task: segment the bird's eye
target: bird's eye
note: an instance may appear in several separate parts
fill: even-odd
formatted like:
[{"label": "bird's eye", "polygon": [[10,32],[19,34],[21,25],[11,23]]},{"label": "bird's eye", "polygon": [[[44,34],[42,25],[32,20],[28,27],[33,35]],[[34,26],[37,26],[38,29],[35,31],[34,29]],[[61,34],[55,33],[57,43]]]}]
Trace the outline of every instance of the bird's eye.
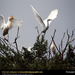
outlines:
[{"label": "bird's eye", "polygon": [[48,19],[47,21],[52,21],[52,19]]},{"label": "bird's eye", "polygon": [[12,19],[13,18],[8,19],[11,21]]}]

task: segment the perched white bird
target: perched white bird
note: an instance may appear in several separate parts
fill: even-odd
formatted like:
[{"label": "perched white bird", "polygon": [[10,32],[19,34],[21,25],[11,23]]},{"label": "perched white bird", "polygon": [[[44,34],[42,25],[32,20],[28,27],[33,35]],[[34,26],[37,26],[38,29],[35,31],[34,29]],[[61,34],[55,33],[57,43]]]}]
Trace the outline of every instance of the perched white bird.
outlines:
[{"label": "perched white bird", "polygon": [[23,23],[24,22],[17,19],[13,18],[13,16],[9,16],[8,19],[7,25],[5,22],[4,16],[0,15],[0,29],[3,30],[3,34],[4,38],[6,34],[8,34],[9,29],[10,29],[15,26],[19,26],[18,27],[22,25]]},{"label": "perched white bird", "polygon": [[51,48],[54,55],[56,54],[56,49],[54,43],[52,41]]},{"label": "perched white bird", "polygon": [[41,26],[42,28],[42,33],[45,33],[47,29],[48,29],[51,22],[56,18],[58,13],[58,9],[56,9],[52,11],[51,12],[48,17],[44,20],[42,20],[42,19],[38,13],[34,8],[32,5],[31,5],[35,18]]},{"label": "perched white bird", "polygon": [[27,47],[29,48],[26,50],[31,51],[31,47]]}]

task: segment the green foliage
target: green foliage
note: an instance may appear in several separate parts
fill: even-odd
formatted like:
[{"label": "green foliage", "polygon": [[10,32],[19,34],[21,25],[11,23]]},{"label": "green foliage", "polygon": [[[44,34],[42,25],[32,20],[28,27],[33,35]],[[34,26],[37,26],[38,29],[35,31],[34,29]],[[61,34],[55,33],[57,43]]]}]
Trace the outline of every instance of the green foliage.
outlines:
[{"label": "green foliage", "polygon": [[40,40],[38,36],[37,39],[35,43],[33,48],[32,49],[32,50],[36,50],[36,57],[39,57],[40,58],[44,56],[47,52],[47,44],[48,46],[47,40],[44,39],[44,35],[43,34]]},{"label": "green foliage", "polygon": [[30,52],[27,50],[28,49],[23,47],[22,49],[24,50],[23,54],[24,60],[28,60],[29,63],[33,63],[32,62],[35,58],[34,53],[32,52]]},{"label": "green foliage", "polygon": [[73,66],[75,67],[75,62],[74,64],[75,60],[75,53],[73,52],[73,48],[71,44],[69,44],[67,55],[66,60],[68,60],[68,64],[69,63]]},{"label": "green foliage", "polygon": [[31,48],[31,51],[28,51],[27,48],[23,47],[22,48],[22,54],[20,51],[18,52],[14,49],[10,48],[8,45],[4,44],[1,42],[0,43],[0,70],[61,70],[59,69],[64,70],[69,70],[73,69],[74,70],[75,65],[74,61],[75,63],[75,54],[74,54],[72,45],[69,45],[68,47],[68,51],[64,60],[62,60],[62,56],[59,55],[59,53],[56,53],[52,58],[48,59],[47,56],[48,45],[48,41],[46,40],[45,39],[43,35],[41,37],[37,37],[36,42],[34,44],[33,48]]},{"label": "green foliage", "polygon": [[58,52],[53,58],[52,56],[50,63],[49,62],[50,66],[49,69],[54,70],[68,70],[72,69],[72,66],[67,62],[66,64],[66,60],[63,60],[62,62],[62,57],[58,55]]}]

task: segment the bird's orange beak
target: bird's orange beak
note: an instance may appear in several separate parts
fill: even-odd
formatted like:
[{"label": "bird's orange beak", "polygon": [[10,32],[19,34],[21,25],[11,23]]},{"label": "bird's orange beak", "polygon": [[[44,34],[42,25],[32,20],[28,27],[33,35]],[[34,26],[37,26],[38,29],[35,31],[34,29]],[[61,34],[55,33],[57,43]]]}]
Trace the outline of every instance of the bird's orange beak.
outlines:
[{"label": "bird's orange beak", "polygon": [[14,19],[11,20],[14,21]]}]

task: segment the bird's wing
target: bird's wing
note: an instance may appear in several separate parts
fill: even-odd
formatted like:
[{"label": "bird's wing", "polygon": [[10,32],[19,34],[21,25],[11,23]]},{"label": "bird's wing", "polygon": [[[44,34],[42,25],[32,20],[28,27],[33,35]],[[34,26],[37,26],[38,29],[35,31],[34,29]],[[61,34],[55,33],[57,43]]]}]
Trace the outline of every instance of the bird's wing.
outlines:
[{"label": "bird's wing", "polygon": [[12,26],[16,26],[20,27],[23,23],[24,22],[17,19],[13,18],[13,20],[11,22]]},{"label": "bird's wing", "polygon": [[[52,11],[51,12],[47,18],[47,19],[44,20],[45,25],[47,25],[47,20],[50,19],[54,20],[57,16],[58,12],[58,9],[56,9]],[[50,23],[53,21],[49,21],[49,26],[50,24]]]},{"label": "bird's wing", "polygon": [[41,26],[43,29],[45,27],[44,23],[37,11],[36,11],[32,5],[31,5],[35,18]]},{"label": "bird's wing", "polygon": [[3,29],[5,24],[5,20],[3,15],[0,15],[0,29]]},{"label": "bird's wing", "polygon": [[58,11],[58,9],[56,9],[52,11],[51,12],[47,19],[52,19],[53,20],[57,17]]}]

